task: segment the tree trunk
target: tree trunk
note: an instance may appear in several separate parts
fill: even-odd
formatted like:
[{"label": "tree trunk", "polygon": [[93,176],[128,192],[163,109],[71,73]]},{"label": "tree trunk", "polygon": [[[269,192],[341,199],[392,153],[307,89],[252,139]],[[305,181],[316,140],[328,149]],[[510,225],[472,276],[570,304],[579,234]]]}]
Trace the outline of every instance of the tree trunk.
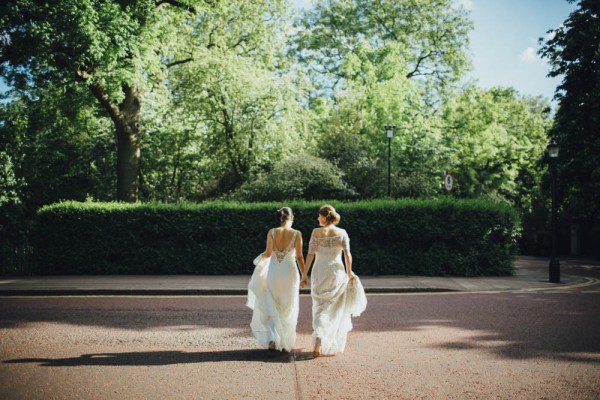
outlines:
[{"label": "tree trunk", "polygon": [[[138,198],[140,167],[140,155],[141,133],[140,121],[141,101],[140,91],[127,85],[123,85],[124,100],[118,105],[112,102],[103,87],[95,83],[89,85],[90,90],[108,112],[115,126],[117,141],[117,200],[127,202],[136,202]],[[87,79],[87,75],[79,74],[83,79]]]},{"label": "tree trunk", "polygon": [[124,89],[126,96],[123,102],[119,105],[120,117],[115,123],[117,139],[117,198],[119,201],[132,202],[136,202],[138,198],[140,159],[141,129],[139,121],[140,117],[141,104],[139,91],[132,88],[126,87]]}]

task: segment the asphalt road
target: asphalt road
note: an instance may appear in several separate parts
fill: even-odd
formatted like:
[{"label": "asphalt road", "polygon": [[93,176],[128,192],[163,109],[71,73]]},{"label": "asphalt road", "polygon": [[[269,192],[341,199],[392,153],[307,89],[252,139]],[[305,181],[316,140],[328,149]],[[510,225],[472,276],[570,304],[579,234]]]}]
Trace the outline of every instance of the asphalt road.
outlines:
[{"label": "asphalt road", "polygon": [[310,297],[302,296],[297,345],[292,356],[257,349],[249,328],[251,311],[244,306],[245,297],[110,297],[0,298],[0,399],[366,399],[600,399],[600,292],[586,288],[549,292],[370,295],[366,312],[355,320],[345,354],[315,359],[310,356]]}]

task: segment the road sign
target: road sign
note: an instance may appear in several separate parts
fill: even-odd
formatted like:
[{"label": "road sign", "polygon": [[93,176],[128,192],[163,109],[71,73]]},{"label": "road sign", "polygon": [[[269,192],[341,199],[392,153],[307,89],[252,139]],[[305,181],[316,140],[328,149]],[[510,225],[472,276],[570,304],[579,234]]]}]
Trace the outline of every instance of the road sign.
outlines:
[{"label": "road sign", "polygon": [[452,175],[448,172],[446,170],[444,177],[444,187],[447,192],[452,191],[454,184],[454,179]]}]

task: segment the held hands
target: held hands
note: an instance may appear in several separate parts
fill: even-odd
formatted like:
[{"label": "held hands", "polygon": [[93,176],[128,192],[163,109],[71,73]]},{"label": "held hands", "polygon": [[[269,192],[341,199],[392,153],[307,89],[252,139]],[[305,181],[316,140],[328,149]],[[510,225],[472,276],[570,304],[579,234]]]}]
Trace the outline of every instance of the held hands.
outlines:
[{"label": "held hands", "polygon": [[300,283],[300,288],[303,288],[307,286],[308,281],[308,277],[306,275],[302,275],[302,277]]}]

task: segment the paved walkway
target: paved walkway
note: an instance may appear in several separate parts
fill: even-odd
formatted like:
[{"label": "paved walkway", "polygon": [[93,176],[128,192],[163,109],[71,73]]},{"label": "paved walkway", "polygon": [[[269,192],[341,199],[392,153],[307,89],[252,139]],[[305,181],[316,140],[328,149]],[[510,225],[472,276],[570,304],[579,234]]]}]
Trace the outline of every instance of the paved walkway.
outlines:
[{"label": "paved walkway", "polygon": [[[192,275],[147,275],[143,276],[121,275],[88,276],[42,276],[20,277],[0,277],[0,296],[95,295],[246,295],[249,275],[214,276]],[[392,275],[388,276],[360,276],[367,293],[445,292],[460,291],[504,291],[527,290],[553,290],[589,284],[591,279],[574,275],[561,274],[561,283],[557,284],[548,282],[548,258],[518,257],[516,264],[516,272],[514,276],[469,278],[463,277],[437,277]],[[302,293],[309,293],[309,289],[302,289]]]}]

